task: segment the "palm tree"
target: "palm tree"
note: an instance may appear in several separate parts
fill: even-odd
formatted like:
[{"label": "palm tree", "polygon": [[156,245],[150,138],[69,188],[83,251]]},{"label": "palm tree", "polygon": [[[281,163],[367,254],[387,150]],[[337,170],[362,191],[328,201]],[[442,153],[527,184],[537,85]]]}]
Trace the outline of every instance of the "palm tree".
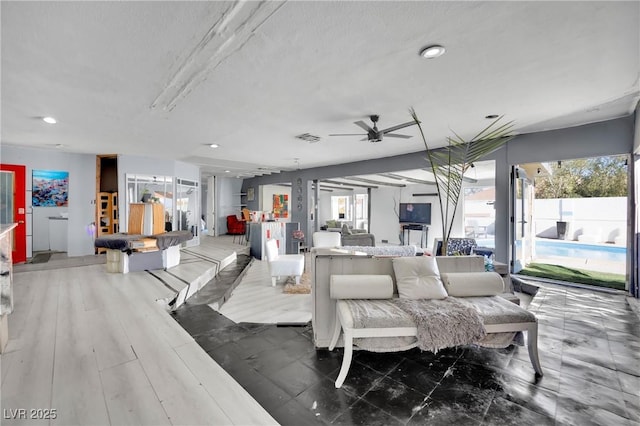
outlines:
[{"label": "palm tree", "polygon": [[464,174],[472,163],[495,151],[514,137],[510,133],[513,127],[512,121],[499,125],[502,115],[471,139],[467,141],[453,131],[454,136],[447,138],[448,146],[437,149],[429,149],[423,129],[415,111],[412,107],[409,112],[419,129],[434,176],[437,190],[442,221],[442,229],[443,241],[441,255],[446,255],[449,240],[461,193]]}]

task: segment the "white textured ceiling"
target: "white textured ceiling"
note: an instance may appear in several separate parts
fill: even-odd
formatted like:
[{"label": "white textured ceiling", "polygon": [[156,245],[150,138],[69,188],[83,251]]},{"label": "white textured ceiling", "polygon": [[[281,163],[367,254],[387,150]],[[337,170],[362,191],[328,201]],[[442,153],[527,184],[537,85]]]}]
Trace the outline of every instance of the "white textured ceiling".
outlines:
[{"label": "white textured ceiling", "polygon": [[[333,133],[360,133],[354,122],[379,113],[381,129],[410,120],[408,109],[414,107],[422,121],[431,147],[441,146],[453,130],[468,138],[487,125],[486,114],[504,114],[522,133],[572,126],[631,114],[638,99],[640,72],[640,3],[636,2],[89,2],[1,2],[2,35],[2,144],[40,147],[84,153],[107,154],[116,153],[175,159],[203,165],[204,172],[247,176],[285,169],[323,166],[418,151],[425,148],[414,126],[397,132],[415,136],[410,139],[386,139],[374,145],[355,137],[329,137]],[[442,43],[448,50],[441,58],[426,61],[417,54],[425,45]],[[294,138],[303,132],[321,137],[320,142],[310,143]],[[50,114],[59,120],[58,125],[46,125],[39,118]],[[220,149],[207,148],[209,143],[219,143]]]}]

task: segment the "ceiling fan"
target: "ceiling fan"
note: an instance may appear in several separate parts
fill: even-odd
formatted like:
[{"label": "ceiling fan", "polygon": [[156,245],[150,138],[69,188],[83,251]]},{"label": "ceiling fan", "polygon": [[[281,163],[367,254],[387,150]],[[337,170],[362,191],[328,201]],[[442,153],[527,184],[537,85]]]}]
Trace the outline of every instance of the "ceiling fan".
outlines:
[{"label": "ceiling fan", "polygon": [[371,115],[370,118],[373,123],[373,127],[371,127],[361,120],[353,123],[367,132],[368,133],[350,134],[331,134],[328,136],[355,136],[366,135],[367,137],[360,140],[367,140],[373,143],[382,141],[384,136],[388,137],[403,138],[410,138],[413,136],[391,133],[397,130],[417,124],[413,121],[412,121],[387,128],[382,130],[378,130],[377,123],[379,119],[379,115]]}]

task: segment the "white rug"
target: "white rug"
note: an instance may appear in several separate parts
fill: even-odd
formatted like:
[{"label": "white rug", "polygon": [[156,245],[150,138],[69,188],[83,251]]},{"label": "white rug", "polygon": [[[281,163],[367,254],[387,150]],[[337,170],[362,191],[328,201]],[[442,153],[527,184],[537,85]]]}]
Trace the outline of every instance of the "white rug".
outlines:
[{"label": "white rug", "polygon": [[277,323],[305,323],[311,321],[311,312],[312,302],[310,294],[283,294],[283,287],[286,281],[286,276],[281,279],[274,288],[272,285],[268,270],[268,265],[266,261],[254,260],[247,271],[240,284],[236,287],[228,301],[224,303],[220,309],[213,305],[209,305],[236,323],[246,322],[276,324]]}]

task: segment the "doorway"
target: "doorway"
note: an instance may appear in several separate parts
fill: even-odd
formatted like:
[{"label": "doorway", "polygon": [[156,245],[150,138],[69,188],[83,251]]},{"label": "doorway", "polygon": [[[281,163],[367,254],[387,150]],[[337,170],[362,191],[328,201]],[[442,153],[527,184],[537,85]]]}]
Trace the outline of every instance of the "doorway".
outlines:
[{"label": "doorway", "polygon": [[13,263],[22,263],[26,262],[27,233],[26,214],[26,166],[18,165],[0,164],[0,223],[5,224],[16,223],[17,225],[13,231],[13,245],[12,249]]},{"label": "doorway", "polygon": [[514,167],[512,183],[512,250],[513,272],[518,274],[627,291],[629,283],[628,259],[630,223],[628,219],[629,203],[628,190],[629,186],[628,155],[617,155],[518,165]]},{"label": "doorway", "polygon": [[528,177],[525,167],[515,166],[512,167],[511,175],[512,179],[511,187],[512,189],[512,231],[513,238],[512,247],[512,260],[511,267],[512,273],[517,273],[530,263],[533,257],[534,247],[532,238],[534,187],[533,180]]},{"label": "doorway", "polygon": [[[117,155],[98,155],[96,158],[96,210],[95,225],[92,231],[96,237],[112,234],[120,232],[119,211],[117,159]],[[106,252],[105,248],[96,248],[96,253]]]}]

